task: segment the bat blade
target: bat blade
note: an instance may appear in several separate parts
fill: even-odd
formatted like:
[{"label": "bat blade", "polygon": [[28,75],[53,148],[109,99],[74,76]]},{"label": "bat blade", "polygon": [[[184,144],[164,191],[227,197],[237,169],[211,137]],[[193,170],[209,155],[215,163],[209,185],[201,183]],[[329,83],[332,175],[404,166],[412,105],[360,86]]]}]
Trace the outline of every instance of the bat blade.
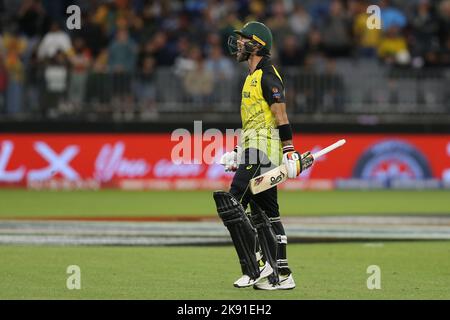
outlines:
[{"label": "bat blade", "polygon": [[[253,194],[257,194],[267,190],[286,181],[288,179],[286,166],[283,164],[265,173],[250,180],[250,190]],[[316,159],[340,147],[346,143],[346,139],[341,139],[335,143],[317,152],[312,155],[314,159]]]},{"label": "bat blade", "polygon": [[257,194],[264,191],[269,189],[287,180],[288,176],[287,175],[287,171],[286,166],[283,164],[265,173],[250,180],[250,189],[253,194]]}]

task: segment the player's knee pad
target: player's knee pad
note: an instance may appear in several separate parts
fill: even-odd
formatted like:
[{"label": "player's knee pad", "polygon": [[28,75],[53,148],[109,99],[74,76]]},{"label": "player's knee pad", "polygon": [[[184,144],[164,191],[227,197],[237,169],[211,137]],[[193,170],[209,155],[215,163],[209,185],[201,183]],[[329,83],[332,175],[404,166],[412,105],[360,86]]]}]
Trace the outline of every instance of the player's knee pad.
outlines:
[{"label": "player's knee pad", "polygon": [[260,273],[259,267],[256,258],[257,234],[255,229],[252,225],[241,204],[229,192],[217,191],[213,195],[219,216],[229,231],[238,255],[243,273],[248,275],[250,278],[255,279],[259,277]]},{"label": "player's knee pad", "polygon": [[278,243],[276,235],[272,227],[271,223],[269,219],[263,210],[253,201],[251,201],[250,205],[252,212],[252,221],[257,231],[259,243],[262,251],[266,259],[274,270],[274,274],[271,278],[271,282],[278,282],[278,268],[277,264],[278,254]]}]

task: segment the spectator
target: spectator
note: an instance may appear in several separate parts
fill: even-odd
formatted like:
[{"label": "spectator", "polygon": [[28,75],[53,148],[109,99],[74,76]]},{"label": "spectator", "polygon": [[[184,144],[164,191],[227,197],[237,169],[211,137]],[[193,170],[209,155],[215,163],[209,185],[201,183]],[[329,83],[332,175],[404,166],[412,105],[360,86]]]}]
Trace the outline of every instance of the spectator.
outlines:
[{"label": "spectator", "polygon": [[101,73],[106,74],[108,71],[108,62],[109,58],[108,55],[108,51],[109,50],[105,49],[101,51],[94,60],[92,71],[96,73]]},{"label": "spectator", "polygon": [[184,87],[189,98],[192,102],[200,107],[204,107],[209,100],[213,92],[214,86],[214,75],[211,71],[207,70],[205,66],[205,62],[199,47],[195,47],[192,51],[192,56],[195,62],[195,69],[187,71],[183,79]]},{"label": "spectator", "polygon": [[215,79],[220,81],[224,80],[227,81],[232,79],[234,72],[233,65],[230,60],[223,55],[220,45],[216,45],[211,48],[209,57],[207,61],[205,66],[207,70],[211,71],[215,75]]},{"label": "spectator", "polygon": [[152,54],[156,61],[157,66],[172,66],[175,60],[175,55],[170,49],[168,43],[168,37],[166,33],[162,31],[158,31],[153,37],[147,47],[148,52]]},{"label": "spectator", "polygon": [[196,15],[199,14],[207,8],[207,1],[205,0],[187,0],[185,3],[185,8],[188,13],[192,15]]},{"label": "spectator", "polygon": [[183,37],[179,39],[178,44],[179,55],[176,59],[174,65],[174,73],[180,77],[184,77],[187,72],[195,69],[196,65],[195,61],[196,57],[199,53],[199,48],[196,47],[190,48],[188,39]]},{"label": "spectator", "polygon": [[116,32],[118,14],[117,16],[117,10],[116,6],[114,2],[110,2],[108,3],[104,3],[98,6],[98,7],[94,14],[94,22],[101,26],[104,31],[106,36],[111,39]]},{"label": "spectator", "polygon": [[146,3],[142,12],[143,28],[141,29],[141,33],[142,41],[146,41],[151,38],[154,33],[156,32],[157,28],[157,15],[153,9],[154,4],[150,3]]},{"label": "spectator", "polygon": [[369,1],[361,1],[358,0],[351,2],[355,9],[355,16],[353,22],[353,32],[355,39],[356,44],[358,48],[358,55],[362,57],[368,58],[372,58],[376,57],[377,53],[377,49],[380,40],[381,34],[380,30],[375,28],[371,29],[367,28],[367,21],[369,17],[366,11],[367,7],[370,5]]},{"label": "spectator", "polygon": [[60,0],[56,1],[50,0],[42,0],[45,10],[52,20],[55,21],[61,25],[65,23],[66,17],[66,8],[75,3],[74,2],[73,0]]},{"label": "spectator", "polygon": [[7,84],[6,101],[6,112],[9,114],[15,114],[22,111],[22,103],[23,89],[25,78],[25,66],[23,62],[23,55],[27,48],[27,42],[25,38],[18,35],[14,26],[13,26],[10,32],[5,32],[1,38],[0,36],[0,47],[4,47],[5,55],[4,62],[6,67],[8,80]]},{"label": "spectator", "polygon": [[53,57],[49,59],[44,71],[45,87],[45,93],[44,100],[42,104],[42,112],[45,116],[56,117],[62,112],[70,112],[71,110],[66,109],[64,104],[68,87],[68,78],[69,74],[67,58],[63,51],[58,51]]},{"label": "spectator", "polygon": [[387,64],[392,65],[407,65],[410,61],[410,55],[408,49],[407,43],[405,38],[402,34],[400,28],[394,24],[387,30],[383,36],[378,49],[378,55],[381,60]]},{"label": "spectator", "polygon": [[67,33],[61,30],[60,26],[57,22],[53,22],[51,26],[50,31],[45,35],[40,44],[38,50],[38,57],[40,60],[51,59],[60,51],[65,54],[69,54],[72,47],[71,39]]},{"label": "spectator", "polygon": [[104,48],[93,60],[92,71],[89,75],[87,82],[86,91],[86,101],[91,105],[93,110],[101,114],[106,113],[111,111],[109,106],[111,98],[112,92],[112,82],[111,78],[108,73],[108,50]]},{"label": "spectator", "polygon": [[[177,39],[181,37],[185,37],[191,39],[195,39],[198,41],[202,41],[203,39],[202,35],[203,33],[199,31],[197,27],[193,26],[191,21],[186,13],[182,13],[178,15],[177,20],[174,27],[170,31],[173,37]],[[156,32],[155,30],[152,34],[152,37]],[[201,29],[199,30],[203,30],[205,29]]]},{"label": "spectator", "polygon": [[138,101],[140,111],[143,118],[153,118],[157,116],[156,103],[156,91],[154,75],[155,67],[155,59],[149,56],[143,58],[141,66],[141,72],[138,77],[138,80],[136,86],[136,94]]},{"label": "spectator", "polygon": [[130,32],[131,38],[132,38],[139,44],[141,44],[147,40],[147,37],[145,33],[144,35],[144,22],[143,18],[139,15],[134,15],[134,14],[129,18],[130,20]]},{"label": "spectator", "polygon": [[205,44],[203,47],[206,54],[206,55],[210,55],[211,51],[217,46],[221,46],[221,39],[219,34],[215,32],[211,32],[206,35],[206,39]]},{"label": "spectator", "polygon": [[296,5],[295,10],[289,19],[289,24],[290,28],[297,38],[301,45],[303,45],[306,43],[308,34],[310,30],[312,21],[309,15],[305,9],[302,5]]},{"label": "spectator", "polygon": [[131,81],[132,75],[135,70],[137,59],[137,47],[134,42],[129,37],[128,31],[125,29],[119,29],[117,33],[114,41],[108,49],[108,60],[109,70],[112,71],[113,93],[113,108],[116,112],[120,110],[125,111],[130,115],[132,114]]},{"label": "spectator", "polygon": [[393,25],[399,28],[403,28],[406,26],[407,22],[406,16],[398,9],[392,6],[389,0],[380,0],[379,7],[380,5],[381,12],[382,30],[389,30]]},{"label": "spectator", "polygon": [[317,28],[321,27],[323,25],[324,21],[329,14],[329,2],[323,1],[312,1],[310,4],[309,8],[309,12],[311,16],[313,22],[313,26]]},{"label": "spectator", "polygon": [[111,71],[118,73],[130,73],[134,71],[136,63],[137,55],[137,48],[135,44],[129,37],[128,31],[125,29],[123,29],[118,31],[114,41],[113,41],[108,50],[108,64]]},{"label": "spectator", "polygon": [[440,3],[439,8],[439,22],[440,26],[439,35],[441,45],[444,45],[450,35],[450,0],[444,0]]},{"label": "spectator", "polygon": [[223,103],[230,102],[231,97],[233,80],[234,76],[234,67],[231,61],[223,55],[220,42],[211,48],[209,56],[206,62],[205,69],[209,72],[214,75],[214,101],[217,101],[219,103]]},{"label": "spectator", "polygon": [[304,60],[305,58],[303,52],[299,47],[297,39],[294,35],[287,35],[284,39],[282,46],[279,53],[279,60],[282,66],[288,67],[299,66],[304,64]]},{"label": "spectator", "polygon": [[7,71],[5,65],[3,55],[2,57],[0,53],[0,114],[4,113],[6,111],[5,108],[5,101],[7,86],[7,80],[8,82],[7,75]]},{"label": "spectator", "polygon": [[233,1],[209,0],[211,1],[208,1],[208,6],[207,8],[209,17],[215,25],[219,25],[220,23],[226,16],[229,11],[236,9],[236,3]]},{"label": "spectator", "polygon": [[[439,40],[437,37],[439,26],[438,22],[431,9],[429,0],[420,0],[415,13],[411,20],[412,33],[413,37],[413,42],[411,45],[414,56],[424,60],[427,65],[438,63],[437,55],[433,54],[439,52]],[[436,59],[432,58],[436,55]]]},{"label": "spectator", "polygon": [[74,54],[70,57],[71,69],[70,75],[69,98],[70,103],[72,103],[75,110],[80,111],[85,100],[86,86],[87,82],[88,72],[90,68],[92,58],[90,50],[86,47],[83,39],[78,37],[74,41]]},{"label": "spectator", "polygon": [[267,20],[267,25],[271,30],[276,43],[282,43],[285,36],[291,32],[284,5],[283,2],[278,0],[279,1],[274,2],[272,6],[272,12],[273,16]]},{"label": "spectator", "polygon": [[308,42],[306,48],[306,54],[304,64],[307,69],[314,69],[316,64],[317,64],[323,54],[322,53],[323,49],[321,36],[320,32],[316,29],[312,29],[308,37]]},{"label": "spectator", "polygon": [[47,16],[43,6],[42,5],[42,1],[38,0],[24,0],[22,4],[18,13],[18,21],[21,32],[29,39],[34,39],[44,35],[45,30],[49,27],[49,17]]},{"label": "spectator", "polygon": [[449,36],[446,41],[441,51],[440,57],[441,64],[446,67],[450,67],[450,36]]},{"label": "spectator", "polygon": [[261,0],[251,0],[248,7],[249,13],[243,5],[239,9],[239,15],[241,18],[245,18],[246,21],[262,21],[266,20],[266,6],[265,1]]},{"label": "spectator", "polygon": [[328,17],[325,20],[321,30],[323,47],[328,57],[333,58],[350,55],[352,47],[351,30],[351,19],[346,14],[342,2],[338,0],[333,0],[330,5],[330,9]]},{"label": "spectator", "polygon": [[41,108],[40,103],[41,99],[42,79],[42,66],[39,61],[37,57],[37,49],[35,48],[32,52],[26,68],[26,75],[25,96],[27,107],[27,111],[34,113],[39,113]]},{"label": "spectator", "polygon": [[101,24],[97,23],[95,16],[92,14],[84,14],[82,18],[83,25],[81,29],[79,30],[72,31],[72,35],[74,38],[78,37],[83,39],[85,45],[90,51],[93,57],[97,57],[97,56],[104,48],[108,47],[108,39],[105,31]]}]

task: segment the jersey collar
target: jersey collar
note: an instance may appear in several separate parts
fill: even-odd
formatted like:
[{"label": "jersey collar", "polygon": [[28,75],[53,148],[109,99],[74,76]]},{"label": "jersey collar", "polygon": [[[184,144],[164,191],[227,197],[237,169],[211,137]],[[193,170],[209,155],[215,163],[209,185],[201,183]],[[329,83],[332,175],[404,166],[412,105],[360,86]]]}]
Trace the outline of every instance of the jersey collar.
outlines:
[{"label": "jersey collar", "polygon": [[[272,64],[270,58],[266,56],[263,56],[263,57],[257,65],[254,71],[253,70],[253,74],[256,70],[261,69],[267,66],[270,66]],[[252,74],[251,72],[250,74]]]},{"label": "jersey collar", "polygon": [[263,57],[256,67],[255,71],[256,70],[264,68],[263,67],[271,65],[271,61],[269,57],[265,56],[263,56]]}]

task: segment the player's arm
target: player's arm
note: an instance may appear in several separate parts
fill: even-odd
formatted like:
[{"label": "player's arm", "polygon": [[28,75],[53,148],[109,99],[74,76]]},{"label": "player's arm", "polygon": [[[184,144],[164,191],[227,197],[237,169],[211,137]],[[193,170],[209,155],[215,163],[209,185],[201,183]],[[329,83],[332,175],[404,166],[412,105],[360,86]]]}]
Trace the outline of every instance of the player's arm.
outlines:
[{"label": "player's arm", "polygon": [[295,178],[303,171],[310,167],[314,160],[310,152],[307,152],[303,154],[298,153],[294,148],[292,136],[293,136],[291,126],[287,115],[283,84],[279,78],[273,73],[270,73],[265,76],[263,75],[262,83],[263,95],[268,103],[275,118],[276,123],[283,149],[283,162],[286,166],[289,178]]},{"label": "player's arm", "polygon": [[282,144],[283,150],[283,162],[286,166],[289,178],[295,178],[302,172],[308,168],[313,164],[314,159],[309,151],[303,154],[298,153],[295,149],[293,144],[292,137],[292,130],[288,118],[286,110],[286,103],[275,103],[271,105],[272,112],[274,115]]},{"label": "player's arm", "polygon": [[[286,104],[284,103],[273,103],[271,106],[271,110],[274,116],[276,121],[277,127],[284,126],[290,126],[286,110]],[[291,145],[293,145],[292,139],[293,138],[282,141],[282,145],[283,147]]]}]

